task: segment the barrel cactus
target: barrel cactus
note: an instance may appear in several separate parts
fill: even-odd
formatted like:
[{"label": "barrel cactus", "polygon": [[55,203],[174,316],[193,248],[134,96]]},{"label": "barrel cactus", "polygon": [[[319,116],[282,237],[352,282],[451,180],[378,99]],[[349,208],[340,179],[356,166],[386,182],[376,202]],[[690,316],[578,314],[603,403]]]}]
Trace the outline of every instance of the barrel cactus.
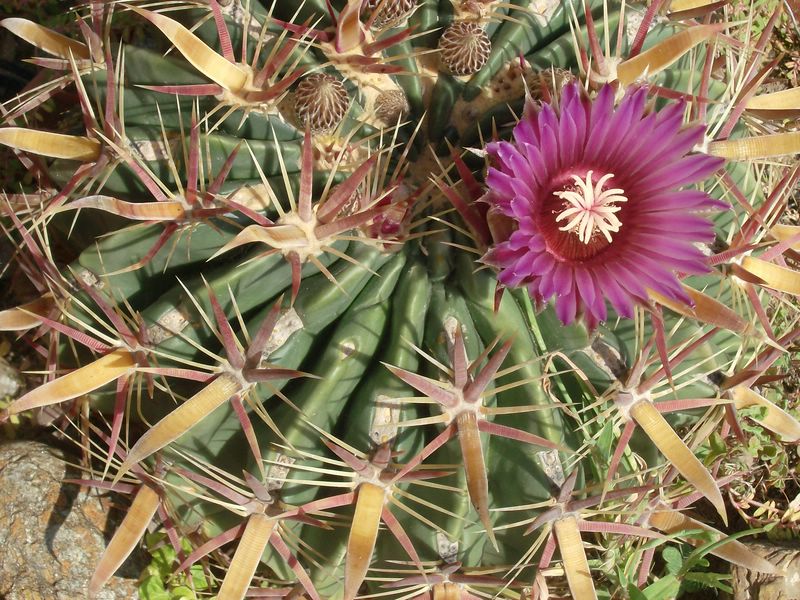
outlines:
[{"label": "barrel cactus", "polygon": [[[151,527],[162,530],[174,550],[176,574],[200,566],[209,584],[193,590],[198,597],[413,598],[547,598],[564,578],[572,597],[673,597],[682,573],[664,570],[653,558],[678,542],[769,574],[778,569],[719,531],[727,526],[726,489],[737,474],[724,459],[745,436],[740,419],[756,419],[781,444],[800,440],[800,425],[764,387],[800,332],[794,317],[800,228],[779,223],[798,175],[798,165],[779,162],[800,148],[785,118],[796,112],[798,91],[762,92],[773,62],[763,52],[780,9],[750,45],[740,43],[748,24],[726,22],[725,3],[675,0],[649,3],[465,0],[228,0],[87,3],[70,38],[18,17],[0,24],[34,46],[43,75],[4,107],[0,138],[35,175],[35,187],[5,194],[3,225],[18,247],[16,266],[36,290],[21,305],[0,311],[0,330],[17,331],[47,359],[44,382],[9,405],[2,418],[35,409],[81,445],[86,476],[77,483],[130,495],[130,507],[86,590],[94,597]],[[57,132],[29,126],[26,118],[48,102],[64,109]],[[124,44],[113,25],[122,16],[146,29],[150,48]],[[705,519],[685,512],[697,505]]]}]

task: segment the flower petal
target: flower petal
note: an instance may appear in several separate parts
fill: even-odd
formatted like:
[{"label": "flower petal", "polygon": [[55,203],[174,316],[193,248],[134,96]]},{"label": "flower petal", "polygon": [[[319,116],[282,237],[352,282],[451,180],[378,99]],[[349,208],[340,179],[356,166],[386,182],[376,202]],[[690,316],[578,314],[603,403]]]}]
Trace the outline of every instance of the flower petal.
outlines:
[{"label": "flower petal", "polygon": [[648,110],[648,88],[633,87],[615,109],[615,90],[610,86],[602,87],[592,102],[576,82],[564,87],[557,107],[529,103],[514,131],[514,142],[494,142],[486,146],[493,161],[486,180],[491,192],[484,197],[514,223],[502,234],[508,236],[488,252],[483,261],[500,269],[499,281],[508,287],[525,286],[537,305],[553,298],[557,316],[567,324],[580,315],[590,328],[607,318],[607,299],[620,316],[632,317],[634,304],[649,302],[648,289],[676,301],[690,303],[676,275],[708,272],[708,260],[696,244],[714,240],[714,225],[702,212],[727,208],[726,204],[699,190],[679,188],[709,178],[724,161],[692,150],[706,133],[703,125],[684,126],[685,102],[674,102],[658,112]]}]

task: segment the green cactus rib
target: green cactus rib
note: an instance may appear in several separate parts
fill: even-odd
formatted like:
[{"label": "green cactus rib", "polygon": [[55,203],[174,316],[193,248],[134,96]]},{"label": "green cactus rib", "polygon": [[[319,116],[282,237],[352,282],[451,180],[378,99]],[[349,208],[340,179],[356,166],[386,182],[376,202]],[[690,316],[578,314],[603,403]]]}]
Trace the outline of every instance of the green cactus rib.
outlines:
[{"label": "green cactus rib", "polygon": [[[303,399],[300,407],[305,418],[300,420],[289,408],[277,411],[275,417],[286,442],[299,451],[315,455],[324,455],[324,447],[316,428],[331,432],[340,417],[352,392],[366,369],[383,333],[388,317],[386,302],[395,286],[405,261],[403,255],[396,255],[379,272],[379,276],[373,276],[339,321],[313,371],[319,375],[320,379],[305,382],[291,395]],[[291,486],[284,489],[284,497],[290,502],[301,504],[309,500],[307,494],[313,490],[309,486]]]},{"label": "green cactus rib", "polygon": [[[414,533],[421,542],[422,549],[434,556],[438,554],[437,542],[441,539],[458,544],[460,557],[467,565],[480,558],[488,545],[483,528],[472,510],[466,488],[466,477],[464,471],[460,469],[441,482],[461,492],[453,493],[452,489],[426,488],[415,490],[415,495],[421,499],[419,508],[426,506],[422,501],[437,507],[436,522],[440,530],[436,531],[418,520],[411,518],[406,519],[408,530]],[[456,326],[462,327],[464,342],[468,355],[472,357],[479,355],[485,348],[476,331],[464,297],[458,286],[439,281],[432,289],[430,307],[426,324],[425,348],[435,350],[434,358],[443,364],[448,365],[447,346],[447,329]],[[457,464],[461,462],[460,451],[456,442],[452,440],[438,451],[436,461],[445,464]],[[437,368],[427,360],[422,363],[424,375],[437,377]],[[432,415],[437,412],[437,407],[431,407],[427,414]],[[481,439],[485,449],[486,439]]]},{"label": "green cactus rib", "polygon": [[[42,314],[0,312],[0,323],[17,323],[55,369],[47,388],[59,391],[59,379],[93,363],[99,388],[49,408],[80,420],[104,466],[86,465],[101,488],[118,481],[158,492],[157,520],[172,540],[187,539],[192,555],[176,547],[180,559],[201,564],[222,600],[260,594],[350,600],[357,598],[527,598],[546,593],[550,557],[588,566],[623,555],[628,567],[602,576],[608,597],[636,590],[649,598],[665,572],[652,554],[659,545],[638,537],[656,503],[675,511],[694,492],[662,456],[663,445],[632,426],[630,403],[670,401],[682,409],[668,413],[670,456],[687,456],[715,433],[739,428],[724,383],[762,376],[779,347],[795,339],[794,325],[763,322],[768,296],[737,259],[741,254],[771,252],[780,260],[768,227],[786,200],[764,191],[764,164],[729,163],[700,187],[733,207],[715,215],[709,274],[680,277],[684,284],[722,303],[754,326],[731,331],[672,311],[664,301],[640,302],[633,320],[614,313],[591,330],[581,321],[565,325],[524,288],[501,291],[487,251],[510,234],[487,185],[487,141],[507,140],[522,114],[541,102],[558,106],[563,81],[577,79],[590,98],[606,80],[617,86],[615,67],[632,53],[636,18],[655,16],[616,1],[326,0],[205,0],[200,3],[93,5],[82,24],[81,63],[70,64],[53,36],[35,61],[54,72],[53,83],[4,104],[2,127],[20,128],[22,116],[66,88],[77,90],[81,103],[64,111],[63,131],[100,150],[81,161],[24,156],[43,187],[41,204],[9,198],[8,236],[19,243],[19,262],[43,297]],[[728,41],[720,37],[695,46],[670,65],[640,76],[654,110],[683,100],[689,115],[709,120],[708,137],[744,135],[736,99],[747,95],[712,71],[711,55]],[[453,76],[439,59],[438,39],[455,21],[482,27],[492,44],[484,66],[469,75]],[[666,43],[693,24],[654,17],[642,49]],[[122,10],[146,32],[149,48],[119,42],[114,26]],[[176,434],[157,451],[135,445],[169,414]],[[350,534],[356,515],[379,526],[374,551]],[[182,420],[191,399],[206,394],[208,411]],[[114,381],[104,356],[123,357],[125,376]],[[581,545],[580,534],[606,526],[592,547]],[[51,255],[50,239],[67,246],[67,261]],[[479,398],[467,400],[469,385],[479,379]],[[559,535],[558,524],[570,520],[570,536]],[[371,20],[376,9],[397,19]],[[797,180],[788,169],[772,179]],[[630,533],[617,543],[608,531]],[[159,201],[173,212],[160,216]]]},{"label": "green cactus rib", "polygon": [[[236,229],[229,224],[221,223],[213,225],[198,223],[189,230],[182,233],[175,242],[158,252],[139,269],[125,271],[147,256],[163,232],[163,226],[155,224],[137,228],[124,228],[83,251],[71,270],[78,273],[85,269],[109,291],[109,296],[119,303],[127,301],[135,308],[143,307],[155,300],[153,293],[163,285],[168,285],[175,276],[186,273],[206,261],[235,234]],[[153,286],[152,281],[163,279],[163,284]]]}]

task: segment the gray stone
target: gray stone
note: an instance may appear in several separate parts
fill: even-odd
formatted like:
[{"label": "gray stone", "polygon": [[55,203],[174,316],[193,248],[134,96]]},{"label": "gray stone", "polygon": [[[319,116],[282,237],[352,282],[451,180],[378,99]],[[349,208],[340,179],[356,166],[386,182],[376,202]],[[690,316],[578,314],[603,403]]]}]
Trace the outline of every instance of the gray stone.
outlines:
[{"label": "gray stone", "polygon": [[0,356],[0,399],[6,396],[15,397],[18,393],[23,384],[22,379],[17,369],[8,363],[5,359]]},{"label": "gray stone", "polygon": [[[0,445],[0,560],[0,597],[9,600],[74,600],[86,598],[86,586],[110,536],[117,526],[108,519],[110,500],[93,490],[80,490],[78,486],[62,483],[65,476],[78,477],[78,473],[69,472],[58,451],[38,442],[21,441]],[[99,596],[99,600],[130,600],[138,598],[136,579],[144,566],[142,556],[135,553],[117,573],[125,577],[114,576]]]},{"label": "gray stone", "polygon": [[731,600],[800,600],[800,548],[796,545],[782,545],[766,543],[750,543],[747,547],[785,571],[785,576],[767,575],[750,571],[742,567],[735,566],[732,570],[733,578],[731,584],[733,591]]}]

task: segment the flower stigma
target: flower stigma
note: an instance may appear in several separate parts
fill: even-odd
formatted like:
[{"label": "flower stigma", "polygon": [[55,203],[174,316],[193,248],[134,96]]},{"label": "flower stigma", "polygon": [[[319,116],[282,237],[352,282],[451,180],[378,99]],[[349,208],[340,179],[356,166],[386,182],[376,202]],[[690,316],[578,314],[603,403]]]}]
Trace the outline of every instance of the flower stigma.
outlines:
[{"label": "flower stigma", "polygon": [[619,231],[622,224],[616,214],[621,208],[615,204],[628,201],[621,188],[603,189],[604,184],[615,175],[609,173],[603,176],[593,185],[592,176],[594,171],[587,172],[585,181],[577,175],[572,175],[576,189],[569,189],[552,193],[567,203],[567,207],[556,216],[556,222],[570,219],[566,225],[558,229],[562,231],[571,231],[577,234],[582,244],[588,244],[597,229],[611,244],[611,234]]}]

